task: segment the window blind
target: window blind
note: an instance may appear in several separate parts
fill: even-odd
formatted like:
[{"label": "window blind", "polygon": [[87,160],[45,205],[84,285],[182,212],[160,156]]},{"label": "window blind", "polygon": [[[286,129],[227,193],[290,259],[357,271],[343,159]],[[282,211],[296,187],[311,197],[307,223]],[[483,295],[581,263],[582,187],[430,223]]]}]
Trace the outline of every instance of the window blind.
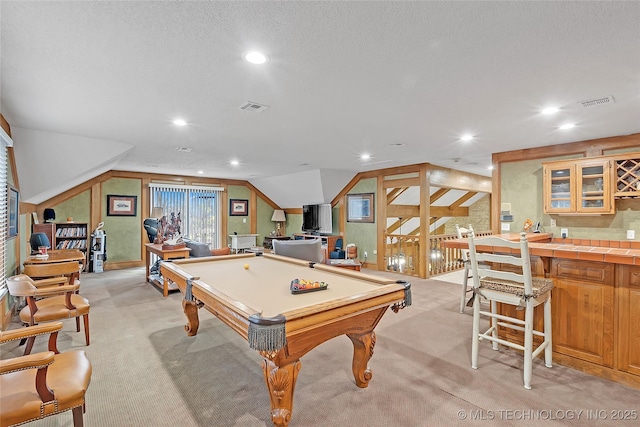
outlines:
[{"label": "window blind", "polygon": [[0,264],[0,297],[6,293],[6,249],[8,208],[7,201],[8,192],[7,181],[8,166],[7,163],[7,147],[13,146],[13,142],[4,129],[0,128],[0,257],[2,262]]},{"label": "window blind", "polygon": [[155,207],[161,207],[168,223],[172,223],[172,219],[176,220],[179,216],[181,221],[180,226],[180,234],[184,237],[200,242],[206,243],[212,248],[219,248],[219,192],[223,191],[222,187],[197,186],[151,183],[150,188],[150,212]]}]

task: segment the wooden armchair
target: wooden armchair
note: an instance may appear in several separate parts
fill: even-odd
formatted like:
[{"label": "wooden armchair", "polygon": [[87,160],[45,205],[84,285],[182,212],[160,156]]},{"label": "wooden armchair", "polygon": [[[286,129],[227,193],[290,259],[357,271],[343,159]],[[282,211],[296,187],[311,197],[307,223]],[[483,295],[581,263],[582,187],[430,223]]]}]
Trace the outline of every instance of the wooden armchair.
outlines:
[{"label": "wooden armchair", "polygon": [[91,380],[92,367],[84,351],[74,351],[59,353],[57,349],[57,336],[62,327],[62,322],[52,322],[46,324],[0,332],[0,344],[38,335],[50,334],[48,352],[16,357],[0,361],[0,427],[6,427],[21,424],[54,415],[72,409],[75,427],[83,427],[83,414],[85,407],[85,395]]},{"label": "wooden armchair", "polygon": [[66,261],[64,262],[36,264],[28,264],[24,265],[23,273],[35,280],[37,279],[46,278],[59,277],[63,276],[68,278],[68,283],[74,284],[80,280],[80,273],[83,267],[78,261]]},{"label": "wooden armchair", "polygon": [[[25,297],[26,305],[20,312],[20,319],[24,324],[32,326],[39,323],[59,320],[76,317],[76,330],[80,333],[80,317],[83,316],[86,346],[90,345],[89,324],[89,317],[90,305],[87,299],[76,293],[79,288],[80,283],[69,284],[64,276],[57,277],[35,281],[25,274],[21,274],[7,279],[8,292],[15,297]],[[30,353],[36,336],[32,336],[27,341],[27,345],[25,349],[25,355]]]}]

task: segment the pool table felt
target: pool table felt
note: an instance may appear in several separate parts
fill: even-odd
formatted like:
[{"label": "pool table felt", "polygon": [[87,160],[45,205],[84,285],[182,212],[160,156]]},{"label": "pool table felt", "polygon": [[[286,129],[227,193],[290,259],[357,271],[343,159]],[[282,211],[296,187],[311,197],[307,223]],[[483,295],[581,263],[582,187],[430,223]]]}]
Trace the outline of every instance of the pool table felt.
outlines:
[{"label": "pool table felt", "polygon": [[[188,275],[201,278],[195,285],[205,290],[215,290],[240,303],[257,313],[262,313],[262,317],[272,317],[286,312],[345,298],[355,298],[389,285],[396,287],[395,281],[322,265],[315,268],[309,268],[306,262],[282,260],[280,256],[229,256],[217,258],[207,258],[202,261],[189,260],[174,263]],[[328,284],[328,289],[321,291],[302,294],[291,294],[290,284],[295,278],[324,282]],[[249,269],[244,268],[244,264],[249,264]]]}]

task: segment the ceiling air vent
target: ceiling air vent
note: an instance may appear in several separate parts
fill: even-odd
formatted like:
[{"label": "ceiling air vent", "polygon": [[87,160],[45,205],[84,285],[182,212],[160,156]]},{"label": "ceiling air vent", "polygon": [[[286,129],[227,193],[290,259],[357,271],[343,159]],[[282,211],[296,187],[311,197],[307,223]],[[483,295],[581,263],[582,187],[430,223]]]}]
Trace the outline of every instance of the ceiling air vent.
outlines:
[{"label": "ceiling air vent", "polygon": [[608,97],[593,99],[579,102],[582,106],[583,107],[589,107],[602,105],[606,104],[613,103],[615,102],[613,97],[612,96],[608,96]]},{"label": "ceiling air vent", "polygon": [[176,147],[175,150],[181,152],[191,152],[192,150],[192,148],[190,147]]},{"label": "ceiling air vent", "polygon": [[261,112],[271,107],[253,102],[248,102],[240,106],[241,110],[257,112]]}]

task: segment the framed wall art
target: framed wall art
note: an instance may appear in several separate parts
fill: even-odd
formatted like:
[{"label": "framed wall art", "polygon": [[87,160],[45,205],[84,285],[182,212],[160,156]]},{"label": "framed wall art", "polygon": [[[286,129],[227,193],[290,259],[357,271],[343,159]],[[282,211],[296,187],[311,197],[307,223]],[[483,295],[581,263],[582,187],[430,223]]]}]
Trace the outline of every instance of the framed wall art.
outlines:
[{"label": "framed wall art", "polygon": [[244,199],[230,199],[229,216],[248,216],[248,200]]},{"label": "framed wall art", "polygon": [[19,193],[17,189],[11,185],[7,185],[8,216],[7,231],[7,238],[13,238],[18,236],[19,218]]},{"label": "framed wall art", "polygon": [[361,194],[347,194],[347,222],[374,223],[374,193],[363,193]]},{"label": "framed wall art", "polygon": [[137,196],[115,195],[107,195],[107,216],[136,216],[137,210]]}]

